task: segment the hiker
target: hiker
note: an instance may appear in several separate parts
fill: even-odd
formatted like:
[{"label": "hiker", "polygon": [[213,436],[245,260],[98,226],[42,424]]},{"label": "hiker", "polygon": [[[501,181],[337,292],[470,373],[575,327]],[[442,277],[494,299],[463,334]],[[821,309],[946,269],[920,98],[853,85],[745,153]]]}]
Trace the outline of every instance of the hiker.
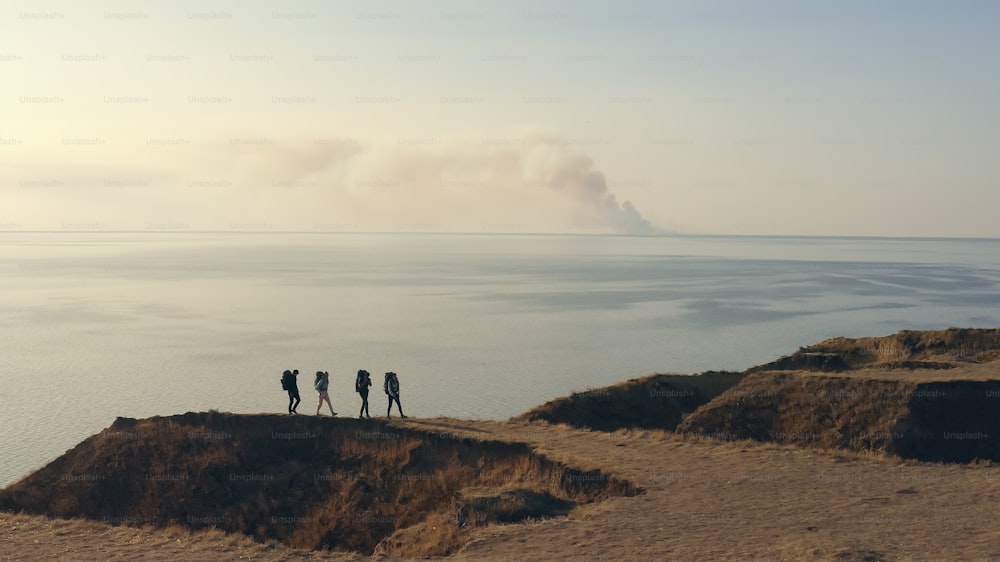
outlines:
[{"label": "hiker", "polygon": [[338,415],[333,410],[328,392],[329,382],[329,372],[317,371],[314,383],[314,387],[319,394],[319,401],[317,407],[316,415],[320,415],[320,410],[323,402],[325,401],[328,405],[332,416]]},{"label": "hiker", "polygon": [[298,369],[292,371],[286,370],[283,373],[281,380],[282,388],[288,392],[289,399],[288,414],[297,414],[296,409],[301,400],[297,385],[297,381]]},{"label": "hiker", "polygon": [[361,409],[359,413],[359,419],[363,418],[364,416],[371,417],[368,409],[368,400],[369,388],[372,384],[369,372],[365,370],[359,370],[357,374],[356,383],[356,392],[360,394],[362,399]]},{"label": "hiker", "polygon": [[384,386],[384,390],[389,399],[387,414],[387,418],[391,417],[391,409],[393,401],[396,402],[401,418],[407,418],[402,411],[399,399],[399,382],[396,373],[392,372],[386,372],[385,375]]}]

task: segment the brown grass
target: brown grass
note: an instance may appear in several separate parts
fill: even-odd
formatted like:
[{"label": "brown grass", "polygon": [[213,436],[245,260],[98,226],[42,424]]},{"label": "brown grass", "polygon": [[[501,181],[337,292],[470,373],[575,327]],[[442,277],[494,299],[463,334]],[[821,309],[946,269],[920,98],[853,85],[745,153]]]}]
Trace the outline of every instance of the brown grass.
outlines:
[{"label": "brown grass", "polygon": [[997,430],[997,409],[1000,399],[999,362],[961,366],[943,373],[937,370],[908,370],[904,372],[872,368],[844,373],[827,373],[767,370],[750,373],[738,384],[686,417],[676,431],[702,434],[726,440],[735,439],[788,442],[803,446],[868,451],[930,461],[969,462],[979,459],[1000,460],[1000,434]]},{"label": "brown grass", "polygon": [[801,349],[794,354],[741,373],[708,373],[696,376],[652,375],[550,401],[516,418],[610,431],[626,428],[656,428],[707,435],[726,440],[739,439],[787,442],[809,447],[836,448],[935,461],[968,462],[978,459],[1000,460],[1000,430],[996,430],[996,405],[1000,392],[1000,329],[952,329],[922,332],[903,331],[893,335],[873,338],[835,338]]},{"label": "brown grass", "polygon": [[751,373],[740,383],[690,415],[679,428],[680,432],[701,434],[722,439],[745,439],[780,442],[826,448],[840,448],[856,450],[885,449],[899,423],[907,415],[907,403],[916,387],[914,383],[860,379],[851,380],[830,376],[805,377],[795,372],[767,372]]},{"label": "brown grass", "polygon": [[[727,442],[654,430],[625,430],[610,434],[542,423],[433,419],[396,422],[392,425],[428,431],[437,428],[450,434],[489,441],[524,441],[550,458],[587,470],[605,468],[610,476],[643,486],[647,493],[579,505],[565,517],[509,524],[486,524],[469,530],[466,545],[447,558],[458,560],[749,560],[859,560],[870,554],[880,560],[986,560],[1000,557],[1000,539],[994,505],[1000,498],[1000,468],[986,464],[954,465],[883,459],[849,451],[825,451],[775,443]],[[260,544],[241,536],[176,529],[167,533],[151,528],[116,527],[88,521],[70,521],[57,529],[60,520],[0,514],[0,542],[20,559],[235,560],[280,560],[357,559],[359,555],[295,551],[275,542]],[[435,530],[447,536],[449,520],[437,515],[386,540],[374,559],[392,551],[394,556],[416,557],[421,541],[436,542]]]},{"label": "brown grass", "polygon": [[[228,534],[216,529],[195,531],[179,526],[170,526],[166,528],[117,526],[85,519],[64,519],[33,515],[12,514],[0,512],[0,561],[78,561],[121,560],[150,561],[183,560],[213,562],[248,560],[268,561],[287,560],[299,561],[330,560],[323,553],[289,548],[276,542],[259,543],[241,534]],[[342,553],[336,557],[341,560],[356,559],[357,555]]]},{"label": "brown grass", "polygon": [[[61,517],[83,517],[124,525],[211,527],[247,535],[261,541],[275,540],[295,548],[320,549],[335,548],[367,553],[375,551],[414,555],[445,555],[459,547],[473,526],[563,515],[573,506],[623,494],[638,494],[636,487],[595,470],[592,474],[545,458],[521,443],[487,440],[378,421],[264,415],[244,416],[212,412],[143,420],[119,419],[112,427],[88,439],[51,464],[0,492],[0,508]],[[471,488],[490,489],[493,496],[473,505],[455,506],[454,497]],[[512,497],[530,498],[530,503],[513,510],[507,501]],[[437,519],[443,522],[418,532],[405,530]],[[403,545],[406,537],[419,541]]]},{"label": "brown grass", "polygon": [[708,372],[698,375],[656,374],[574,394],[553,400],[530,410],[517,418],[526,421],[540,421],[610,431],[625,428],[643,428],[674,429],[681,421],[684,415],[693,411],[742,379],[742,373],[722,372]]},{"label": "brown grass", "polygon": [[750,370],[752,372],[766,370],[803,370],[842,371],[873,367],[885,369],[948,369],[965,364],[990,362],[1000,359],[1000,329],[949,328],[945,330],[911,331],[905,330],[892,335],[877,337],[853,338],[837,337],[799,349],[796,353]]}]

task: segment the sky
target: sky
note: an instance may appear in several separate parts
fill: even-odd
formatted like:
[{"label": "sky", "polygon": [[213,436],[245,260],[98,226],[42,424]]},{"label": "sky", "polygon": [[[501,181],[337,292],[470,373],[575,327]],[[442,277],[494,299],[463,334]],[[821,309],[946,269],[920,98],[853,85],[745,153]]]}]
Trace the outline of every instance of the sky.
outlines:
[{"label": "sky", "polygon": [[76,2],[0,0],[0,230],[523,232],[670,234],[998,237],[1000,122],[1000,7],[996,2],[860,1],[450,1],[104,1]]}]

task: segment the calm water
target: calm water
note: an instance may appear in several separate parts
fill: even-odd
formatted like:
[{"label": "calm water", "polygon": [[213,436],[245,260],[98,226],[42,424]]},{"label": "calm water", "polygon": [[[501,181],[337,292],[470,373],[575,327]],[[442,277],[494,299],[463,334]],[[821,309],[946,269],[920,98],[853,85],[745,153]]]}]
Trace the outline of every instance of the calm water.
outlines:
[{"label": "calm water", "polygon": [[372,414],[385,411],[381,374],[391,369],[400,374],[403,408],[409,415],[507,418],[556,396],[653,372],[695,373],[710,369],[745,369],[827,337],[882,335],[905,329],[1000,325],[1000,241],[800,238],[294,234],[97,233],[6,233],[0,233],[2,348],[0,372],[0,486],[16,480],[122,416],[142,417],[211,409],[236,412],[283,412],[288,404],[277,379],[284,368],[299,368],[304,412],[316,411],[311,373],[330,370],[332,403],[340,415],[357,415],[354,373],[362,367],[373,373]]}]

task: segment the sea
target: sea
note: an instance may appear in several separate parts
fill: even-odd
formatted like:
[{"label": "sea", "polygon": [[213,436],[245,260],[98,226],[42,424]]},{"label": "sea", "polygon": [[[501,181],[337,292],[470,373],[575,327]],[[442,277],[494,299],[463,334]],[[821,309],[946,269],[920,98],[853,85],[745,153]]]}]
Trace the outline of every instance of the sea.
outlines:
[{"label": "sea", "polygon": [[553,398],[656,372],[691,374],[712,370],[744,370],[827,338],[887,335],[902,330],[1000,326],[1000,239],[961,239],[691,236],[296,233],[260,232],[7,232],[0,233],[0,326],[0,487],[14,482],[114,422],[117,416],[139,418],[213,409],[239,413],[286,413],[287,399],[278,380],[283,369],[300,370],[301,415],[314,415],[318,399],[312,385],[315,371],[330,371],[332,404],[340,416],[358,416],[360,402],[352,384],[359,368],[372,372],[371,414],[385,416],[384,372],[398,372],[403,410],[412,417],[509,418]]}]

